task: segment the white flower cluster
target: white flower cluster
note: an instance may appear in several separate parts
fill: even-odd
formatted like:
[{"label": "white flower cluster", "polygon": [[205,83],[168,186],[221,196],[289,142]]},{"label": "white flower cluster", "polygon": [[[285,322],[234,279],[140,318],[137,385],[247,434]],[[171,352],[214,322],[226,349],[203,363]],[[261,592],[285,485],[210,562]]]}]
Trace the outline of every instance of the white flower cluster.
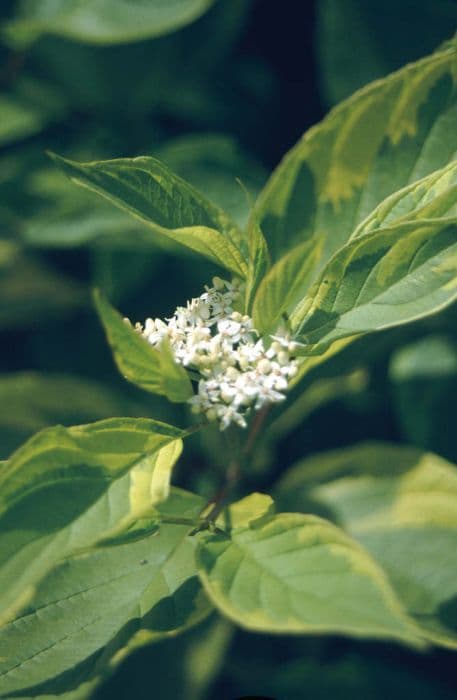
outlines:
[{"label": "white flower cluster", "polygon": [[250,317],[234,310],[234,303],[240,295],[240,284],[236,282],[230,283],[215,276],[212,287],[205,286],[205,291],[200,297],[189,300],[186,307],[178,307],[172,317],[165,320],[148,318],[143,325],[137,323],[135,329],[144,336],[151,345],[158,346],[164,338],[168,338],[176,362],[199,374],[198,393],[189,400],[195,413],[202,413],[210,420],[218,420],[223,430],[233,423],[246,428],[246,416],[252,409],[257,410],[267,404],[282,401],[290,379],[297,371],[297,362],[290,357],[295,345],[287,336],[271,336],[269,348],[258,336]]}]

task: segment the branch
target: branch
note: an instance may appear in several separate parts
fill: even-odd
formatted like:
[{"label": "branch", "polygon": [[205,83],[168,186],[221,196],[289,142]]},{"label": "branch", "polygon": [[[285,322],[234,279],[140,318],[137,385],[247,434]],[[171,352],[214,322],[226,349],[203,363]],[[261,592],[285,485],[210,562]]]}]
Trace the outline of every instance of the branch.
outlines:
[{"label": "branch", "polygon": [[189,535],[194,535],[204,530],[213,527],[217,518],[225,507],[228,497],[241,478],[242,472],[242,464],[247,457],[251,452],[259,433],[270,410],[271,406],[267,405],[262,408],[255,416],[251,424],[245,445],[240,449],[238,444],[230,444],[230,439],[228,434],[228,449],[236,451],[236,456],[230,462],[225,475],[224,483],[214,497],[209,500],[202,511],[203,514],[210,508],[209,512],[203,517],[201,522]]}]

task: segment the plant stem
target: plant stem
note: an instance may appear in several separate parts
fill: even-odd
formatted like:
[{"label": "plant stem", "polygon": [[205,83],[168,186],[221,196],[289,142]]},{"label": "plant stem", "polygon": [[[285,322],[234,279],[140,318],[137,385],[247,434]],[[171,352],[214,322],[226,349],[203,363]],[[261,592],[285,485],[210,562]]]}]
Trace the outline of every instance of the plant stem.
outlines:
[{"label": "plant stem", "polygon": [[254,445],[258,435],[271,408],[271,405],[265,405],[255,416],[252,422],[247,439],[246,443],[243,449],[244,456],[249,455]]},{"label": "plant stem", "polygon": [[240,478],[240,474],[241,472],[239,459],[233,459],[230,463],[225,475],[225,480],[223,485],[213,498],[206,504],[205,509],[212,505],[211,509],[204,519],[207,524],[213,523],[224,507],[228,496]]},{"label": "plant stem", "polygon": [[229,495],[241,478],[242,468],[242,463],[251,452],[259,433],[271,407],[267,405],[262,408],[256,415],[253,420],[244,446],[240,449],[239,443],[234,445],[230,439],[230,435],[227,435],[228,449],[235,452],[235,456],[230,462],[225,475],[224,483],[214,497],[207,502],[202,512],[210,508],[209,512],[202,518],[200,523],[191,533],[191,535],[211,527],[224,508]]}]

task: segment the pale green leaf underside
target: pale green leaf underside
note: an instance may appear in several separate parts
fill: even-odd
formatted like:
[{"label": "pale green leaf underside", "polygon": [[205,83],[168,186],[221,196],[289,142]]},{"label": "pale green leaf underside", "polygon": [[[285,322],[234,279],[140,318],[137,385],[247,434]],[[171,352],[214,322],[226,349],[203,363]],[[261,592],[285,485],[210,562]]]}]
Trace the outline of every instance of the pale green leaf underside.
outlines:
[{"label": "pale green leaf underside", "polygon": [[389,195],[442,167],[454,159],[457,151],[457,106],[455,101],[456,45],[452,44],[434,54],[362,89],[329,113],[323,121],[311,129],[287,155],[271,177],[259,199],[258,216],[274,259],[301,241],[314,237],[321,242],[315,273],[319,272],[335,251],[345,244],[357,226]]},{"label": "pale green leaf underside", "polygon": [[8,620],[28,602],[37,583],[55,563],[77,550],[90,546],[113,533],[117,535],[151,510],[152,505],[167,494],[170,471],[180,451],[180,439],[187,433],[153,420],[124,418],[104,420],[90,425],[67,428],[59,427],[47,429],[33,437],[2,466],[0,477],[0,620]]},{"label": "pale green leaf underside", "polygon": [[206,536],[201,542],[197,551],[197,562],[203,583],[212,602],[226,615],[238,624],[251,630],[279,633],[337,633],[365,637],[393,638],[412,643],[416,641],[414,629],[409,623],[381,570],[357,544],[328,522],[312,516],[287,513],[252,521],[248,527],[233,530],[229,535],[214,534]]},{"label": "pale green leaf underside", "polygon": [[192,396],[193,392],[189,376],[183,367],[176,364],[168,347],[164,343],[159,350],[154,348],[124,320],[99,292],[94,294],[95,304],[106,333],[109,344],[112,348],[117,366],[125,378],[149,392],[165,396],[170,400],[176,402],[184,402]]},{"label": "pale green leaf underside", "polygon": [[159,36],[174,31],[196,19],[209,8],[214,0],[151,0],[147,2],[135,0],[67,0],[21,0],[18,16],[7,25],[8,36],[20,43],[27,43],[44,33],[53,34],[88,43],[101,44],[112,44],[136,41]]},{"label": "pale green leaf underside", "polygon": [[336,340],[372,331],[380,330],[418,319],[442,309],[457,297],[457,220],[443,219],[406,222],[379,229],[353,240],[335,255],[321,275],[321,279],[294,311],[291,318],[301,342],[324,349]]},{"label": "pale green leaf underside", "polygon": [[286,508],[325,511],[365,547],[386,571],[397,594],[426,637],[437,644],[457,648],[457,628],[453,609],[457,593],[457,475],[455,467],[439,457],[416,449],[374,443],[322,454],[305,460],[290,471],[280,484],[278,492],[279,502]]},{"label": "pale green leaf underside", "polygon": [[[200,620],[209,613],[211,608],[203,593],[196,573],[193,540],[187,537],[189,527],[180,525],[162,525],[159,535],[155,534],[136,542],[113,547],[102,547],[90,552],[69,558],[54,568],[40,584],[32,601],[22,615],[0,630],[0,685],[3,692],[9,693],[46,683],[45,688],[52,689],[51,679],[63,673],[69,673],[68,686],[72,689],[72,671],[79,684],[78,665],[96,654],[85,675],[98,675],[117,652],[119,658],[125,658],[125,645],[145,643],[177,632]],[[204,504],[198,496],[175,490],[165,508],[189,517],[196,517]]]},{"label": "pale green leaf underside", "polygon": [[194,188],[176,175],[166,166],[155,158],[149,157],[103,161],[81,164],[53,155],[54,160],[74,182],[101,195],[117,206],[143,221],[156,235],[165,236],[186,246],[239,276],[245,277],[247,270],[246,254],[241,234],[225,213],[207,200]]}]

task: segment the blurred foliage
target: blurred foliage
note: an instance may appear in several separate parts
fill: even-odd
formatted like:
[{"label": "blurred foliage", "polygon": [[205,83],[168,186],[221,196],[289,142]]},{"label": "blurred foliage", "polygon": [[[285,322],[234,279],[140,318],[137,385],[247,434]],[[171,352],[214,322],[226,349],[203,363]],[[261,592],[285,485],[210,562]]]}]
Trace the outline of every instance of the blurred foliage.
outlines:
[{"label": "blurred foliage", "polygon": [[321,69],[320,82],[325,100],[330,105],[336,104],[362,86],[434,51],[439,44],[450,37],[457,21],[457,4],[451,0],[400,0],[386,0],[382,4],[372,0],[320,0],[317,4],[316,49]]},{"label": "blurred foliage", "polygon": [[90,3],[71,0],[54,0],[46,2],[39,0],[23,0],[18,6],[18,16],[7,25],[6,32],[11,41],[28,44],[43,34],[54,34],[89,43],[111,44],[135,41],[168,33],[194,20],[210,6],[213,0],[181,0],[170,3],[166,0],[153,0],[147,4],[142,0],[133,0],[129,3],[119,0],[96,0]]},{"label": "blurred foliage", "polygon": [[[303,4],[287,0],[278,12],[277,3],[258,0],[104,1],[10,0],[1,4],[0,83],[0,326],[1,341],[0,428],[1,459],[34,431],[57,422],[67,425],[118,415],[152,417],[184,425],[184,409],[138,391],[119,378],[90,302],[90,288],[97,285],[132,319],[169,314],[182,299],[196,294],[214,273],[213,265],[168,242],[144,245],[142,225],[80,188],[75,188],[55,169],[45,154],[48,149],[82,161],[149,154],[162,160],[229,213],[238,224],[245,223],[254,197],[283,152],[332,105],[369,81],[427,53],[454,34],[457,4],[450,0],[392,1],[360,0],[317,0]],[[274,412],[251,477],[253,487],[267,489],[286,467],[306,455],[368,439],[408,443],[456,461],[457,322],[455,307],[417,325],[356,342],[298,384],[286,413]],[[283,700],[333,697],[372,700],[415,694],[416,698],[446,700],[452,696],[452,663],[446,650],[417,654],[391,646],[336,639],[274,639],[239,631],[211,618],[199,629],[135,652],[120,667],[96,698],[150,698],[153,690],[158,698],[186,697],[190,700],[231,700],[240,695],[263,694]],[[178,469],[179,484],[210,495],[218,483],[221,465],[210,462],[214,442],[210,432],[192,437],[186,461]]]},{"label": "blurred foliage", "polygon": [[[447,336],[431,335],[401,348],[391,357],[390,374],[398,420],[407,441],[424,448],[433,450],[453,460],[457,458],[456,443],[453,429],[457,407],[457,347]],[[432,415],[435,419],[429,420]]]}]

